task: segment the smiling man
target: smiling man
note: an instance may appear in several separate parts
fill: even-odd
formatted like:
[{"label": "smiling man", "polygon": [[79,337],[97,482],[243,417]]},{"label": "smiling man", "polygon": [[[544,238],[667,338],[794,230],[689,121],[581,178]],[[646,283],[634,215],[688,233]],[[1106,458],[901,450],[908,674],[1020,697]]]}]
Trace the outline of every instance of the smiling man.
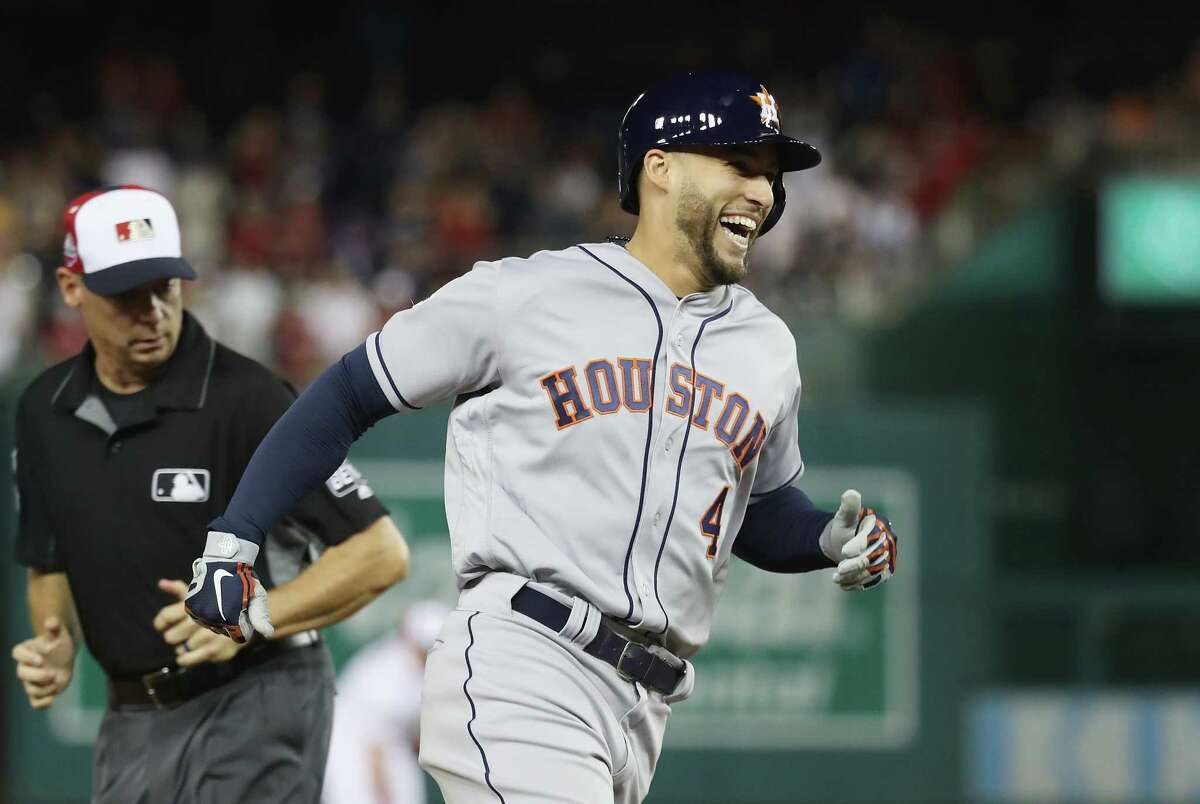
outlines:
[{"label": "smiling man", "polygon": [[[270,598],[276,629],[240,643],[202,628],[185,615],[183,601],[194,555],[203,545],[202,526],[224,508],[254,448],[295,395],[263,366],[216,343],[183,308],[181,282],[197,276],[183,256],[175,210],[164,196],[145,188],[122,185],[81,195],[66,207],[63,264],[55,273],[64,303],[81,313],[90,340],[78,356],[48,369],[27,388],[18,405],[16,470],[20,514],[16,558],[28,568],[28,600],[34,635],[13,647],[17,674],[33,708],[50,707],[71,681],[77,650],[84,640],[108,677],[108,705],[96,744],[91,801],[99,803],[228,801],[317,802],[332,725],[333,668],[317,629],[347,617],[407,573],[407,546],[369,487],[349,463],[328,474],[325,483],[295,503],[263,543],[263,594]],[[235,612],[243,601],[226,596],[217,606]],[[232,705],[251,697],[253,706]]]},{"label": "smiling man", "polygon": [[[446,455],[446,508],[460,597],[427,661],[423,691],[420,758],[450,804],[485,802],[639,802],[648,792],[672,705],[689,696],[695,680],[690,657],[704,647],[733,556],[775,573],[836,568],[831,579],[847,591],[876,587],[895,570],[896,541],[888,522],[847,489],[836,512],[820,512],[794,483],[804,471],[797,440],[800,379],[794,340],[786,325],[738,283],[746,274],[755,243],[784,212],[783,172],[816,166],[817,150],[780,133],[778,107],[762,83],[723,73],[684,76],[647,90],[629,109],[619,130],[619,203],[640,218],[633,238],[481,263],[384,326],[322,375],[263,440],[224,515],[214,520],[186,602],[191,615],[212,629],[242,637],[270,624],[267,608],[251,603],[238,612],[220,611],[221,596],[252,601],[258,587],[252,572],[265,527],[338,465],[353,439],[383,416],[452,399]],[[803,612],[763,612],[763,616],[804,616]]]},{"label": "smiling man", "polygon": [[667,149],[653,147],[645,155],[637,194],[630,194],[629,204],[637,204],[642,220],[627,249],[645,263],[662,265],[663,279],[679,294],[740,282],[748,275],[750,249],[774,203],[774,188],[780,174],[779,157],[773,150],[743,145],[733,146],[692,146]]}]

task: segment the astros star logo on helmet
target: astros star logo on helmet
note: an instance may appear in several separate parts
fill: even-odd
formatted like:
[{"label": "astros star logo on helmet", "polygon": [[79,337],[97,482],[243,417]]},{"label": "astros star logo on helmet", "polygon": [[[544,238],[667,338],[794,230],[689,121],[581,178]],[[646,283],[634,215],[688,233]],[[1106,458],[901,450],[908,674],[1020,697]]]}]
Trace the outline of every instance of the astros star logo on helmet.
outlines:
[{"label": "astros star logo on helmet", "polygon": [[779,112],[777,103],[773,97],[768,91],[764,85],[760,85],[760,92],[750,96],[749,97],[761,107],[761,121],[763,125],[773,129],[776,133],[780,131],[780,125]]}]

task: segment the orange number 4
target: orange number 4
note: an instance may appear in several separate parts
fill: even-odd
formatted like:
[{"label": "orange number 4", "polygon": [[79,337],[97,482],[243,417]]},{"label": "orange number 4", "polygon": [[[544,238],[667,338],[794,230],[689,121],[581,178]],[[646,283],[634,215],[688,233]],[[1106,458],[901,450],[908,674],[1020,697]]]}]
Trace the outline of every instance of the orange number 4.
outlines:
[{"label": "orange number 4", "polygon": [[706,556],[710,560],[716,558],[718,541],[720,533],[723,509],[730,486],[726,484],[700,519],[701,534],[709,540]]}]

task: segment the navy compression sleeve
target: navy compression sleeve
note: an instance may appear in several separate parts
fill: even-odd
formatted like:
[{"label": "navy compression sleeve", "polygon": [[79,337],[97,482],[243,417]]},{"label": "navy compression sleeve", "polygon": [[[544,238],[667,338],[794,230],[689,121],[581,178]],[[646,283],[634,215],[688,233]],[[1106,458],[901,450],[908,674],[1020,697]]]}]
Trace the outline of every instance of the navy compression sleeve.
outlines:
[{"label": "navy compression sleeve", "polygon": [[819,543],[822,532],[833,517],[833,513],[818,510],[807,495],[796,487],[789,486],[772,493],[748,506],[744,521],[732,547],[733,554],[752,565],[772,572],[796,573],[836,566],[823,554]]},{"label": "navy compression sleeve", "polygon": [[351,444],[376,422],[395,411],[380,389],[370,367],[365,346],[361,345],[328,368],[306,389],[276,422],[255,451],[224,514],[209,522],[209,529],[231,533],[261,545],[268,530],[307,493],[330,477],[347,456]]}]

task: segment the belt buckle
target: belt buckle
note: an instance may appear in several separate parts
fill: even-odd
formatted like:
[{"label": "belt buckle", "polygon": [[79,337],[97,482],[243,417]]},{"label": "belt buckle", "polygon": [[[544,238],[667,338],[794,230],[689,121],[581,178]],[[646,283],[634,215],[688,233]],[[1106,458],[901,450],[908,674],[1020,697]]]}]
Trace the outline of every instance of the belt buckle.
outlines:
[{"label": "belt buckle", "polygon": [[623,677],[630,680],[642,681],[645,674],[645,669],[647,665],[643,665],[641,675],[636,675],[624,667],[627,658],[631,663],[641,661],[649,652],[646,647],[629,639],[622,650],[615,664],[618,673]]},{"label": "belt buckle", "polygon": [[160,699],[160,694],[157,688],[157,682],[165,680],[171,673],[171,668],[163,667],[156,671],[146,674],[141,677],[142,684],[155,708],[161,710],[169,708],[168,704]]}]

